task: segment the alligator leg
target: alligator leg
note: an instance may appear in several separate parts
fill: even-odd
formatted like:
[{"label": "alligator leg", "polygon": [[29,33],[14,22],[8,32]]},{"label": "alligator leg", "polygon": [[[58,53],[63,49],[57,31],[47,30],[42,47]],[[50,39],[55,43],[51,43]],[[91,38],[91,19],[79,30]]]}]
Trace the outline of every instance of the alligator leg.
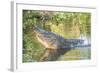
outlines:
[{"label": "alligator leg", "polygon": [[43,61],[56,61],[60,56],[65,54],[66,52],[70,50],[71,49],[65,50],[67,49],[50,49],[46,48],[44,52],[40,58],[39,62],[40,60],[40,62]]},{"label": "alligator leg", "polygon": [[47,49],[47,47],[42,55],[42,58],[41,56],[39,61],[47,61],[50,53],[50,49]]}]

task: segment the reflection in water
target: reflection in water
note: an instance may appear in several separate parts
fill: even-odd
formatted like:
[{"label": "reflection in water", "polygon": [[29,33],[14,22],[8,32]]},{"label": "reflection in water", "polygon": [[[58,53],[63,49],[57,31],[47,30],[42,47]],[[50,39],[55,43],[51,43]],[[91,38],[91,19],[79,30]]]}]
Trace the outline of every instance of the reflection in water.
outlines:
[{"label": "reflection in water", "polygon": [[78,45],[73,47],[73,49],[71,49],[71,50],[67,52],[63,55],[59,57],[59,60],[84,60],[91,59],[91,38],[90,37],[82,36],[78,39],[80,39],[84,40],[84,42],[79,44]]},{"label": "reflection in water", "polygon": [[83,45],[77,48],[76,49],[76,50],[80,50],[80,59],[90,59],[91,57],[91,38],[86,36],[82,36],[79,38],[84,40],[84,43],[81,44]]}]

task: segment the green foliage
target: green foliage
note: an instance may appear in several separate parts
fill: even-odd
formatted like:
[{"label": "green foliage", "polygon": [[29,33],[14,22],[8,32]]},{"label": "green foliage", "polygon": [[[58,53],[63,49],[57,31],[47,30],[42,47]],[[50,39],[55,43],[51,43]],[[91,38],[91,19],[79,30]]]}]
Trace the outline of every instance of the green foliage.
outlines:
[{"label": "green foliage", "polygon": [[[36,25],[39,27],[49,31],[53,32],[62,36],[65,38],[76,38],[80,37],[81,34],[85,36],[89,36],[90,38],[91,32],[91,15],[90,13],[76,12],[59,12],[47,11],[43,11],[27,10],[23,10],[23,50],[27,51],[23,53],[23,62],[29,62],[31,58],[32,61],[38,61],[39,57],[40,57],[44,50],[44,47],[38,42],[32,29],[33,26]],[[31,55],[27,53],[29,52],[26,50],[31,49],[31,53],[32,53]]]}]

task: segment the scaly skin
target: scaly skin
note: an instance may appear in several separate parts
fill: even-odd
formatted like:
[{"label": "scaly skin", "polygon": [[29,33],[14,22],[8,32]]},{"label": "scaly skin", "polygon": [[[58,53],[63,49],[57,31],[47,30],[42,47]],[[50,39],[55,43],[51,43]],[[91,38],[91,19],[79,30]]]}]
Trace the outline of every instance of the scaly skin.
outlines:
[{"label": "scaly skin", "polygon": [[74,48],[78,47],[76,48],[81,47],[83,46],[84,48],[84,45],[82,45],[84,42],[84,40],[80,39],[66,39],[59,35],[49,31],[44,30],[36,26],[34,26],[33,29],[36,35],[37,40],[45,47],[45,51],[44,52],[40,58],[39,62],[40,61],[52,61],[57,60],[57,58],[61,55],[62,55],[73,48]]}]

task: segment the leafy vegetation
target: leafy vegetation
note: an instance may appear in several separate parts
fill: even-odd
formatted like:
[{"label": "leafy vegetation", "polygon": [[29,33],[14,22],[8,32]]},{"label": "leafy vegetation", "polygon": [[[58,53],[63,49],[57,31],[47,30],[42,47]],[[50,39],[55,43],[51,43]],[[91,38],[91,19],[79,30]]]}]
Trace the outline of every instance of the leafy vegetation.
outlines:
[{"label": "leafy vegetation", "polygon": [[[41,55],[44,51],[44,47],[38,42],[32,29],[33,26],[36,25],[41,28],[45,29],[45,30],[53,32],[60,35],[65,38],[79,38],[81,35],[89,37],[91,36],[91,15],[90,13],[82,12],[60,12],[48,11],[44,11],[28,10],[23,10],[23,62],[31,62],[38,61]],[[87,57],[85,56],[90,56],[90,51],[86,52],[85,55],[81,55],[81,51],[79,50],[74,50],[70,51],[63,56],[83,56]],[[57,60],[75,60],[80,59],[79,57],[77,58],[72,58],[74,59],[70,58],[64,59],[65,58],[60,58]]]}]

